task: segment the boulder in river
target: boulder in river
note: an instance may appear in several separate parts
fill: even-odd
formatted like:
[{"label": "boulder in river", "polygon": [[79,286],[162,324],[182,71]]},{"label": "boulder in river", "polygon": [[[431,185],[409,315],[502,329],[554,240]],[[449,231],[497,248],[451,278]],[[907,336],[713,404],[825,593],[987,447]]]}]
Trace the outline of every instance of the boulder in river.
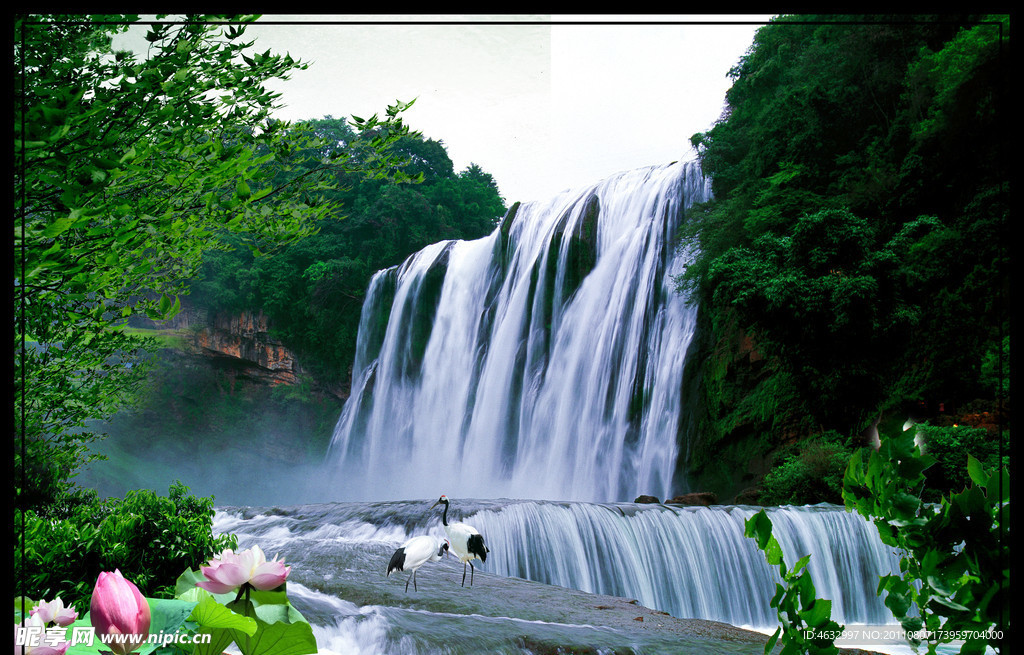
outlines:
[{"label": "boulder in river", "polygon": [[656,504],[660,502],[658,498],[654,496],[648,495],[640,495],[632,502],[642,504]]},{"label": "boulder in river", "polygon": [[679,495],[665,501],[666,504],[687,505],[693,506],[694,505],[706,506],[719,504],[717,496],[714,492],[694,492],[686,494]]}]

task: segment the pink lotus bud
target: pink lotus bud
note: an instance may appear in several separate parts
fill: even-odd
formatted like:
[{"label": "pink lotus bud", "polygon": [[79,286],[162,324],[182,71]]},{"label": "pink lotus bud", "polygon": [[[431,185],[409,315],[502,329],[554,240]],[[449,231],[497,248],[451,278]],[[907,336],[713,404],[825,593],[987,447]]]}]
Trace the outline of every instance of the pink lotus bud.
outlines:
[{"label": "pink lotus bud", "polygon": [[57,596],[53,601],[41,601],[30,611],[30,615],[39,616],[44,624],[52,622],[59,626],[64,627],[71,624],[76,620],[78,615],[76,610],[71,607],[65,607],[63,601]]},{"label": "pink lotus bud", "polygon": [[271,590],[284,583],[290,571],[290,567],[284,565],[283,561],[274,560],[268,561],[258,545],[247,550],[236,553],[229,548],[222,552],[220,556],[211,559],[208,566],[201,567],[201,571],[208,580],[195,583],[199,586],[213,593],[227,593],[235,590],[247,583],[258,590]]},{"label": "pink lotus bud", "polygon": [[134,584],[123,577],[119,570],[112,572],[101,572],[93,592],[90,607],[91,622],[98,635],[128,635],[123,644],[112,641],[106,645],[118,655],[126,655],[144,643],[149,633],[151,615],[148,603]]}]

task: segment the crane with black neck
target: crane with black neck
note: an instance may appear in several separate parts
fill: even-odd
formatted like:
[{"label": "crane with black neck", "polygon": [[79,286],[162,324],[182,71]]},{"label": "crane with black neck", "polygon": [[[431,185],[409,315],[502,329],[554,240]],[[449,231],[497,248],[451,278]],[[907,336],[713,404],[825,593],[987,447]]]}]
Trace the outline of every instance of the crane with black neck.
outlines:
[{"label": "crane with black neck", "polygon": [[475,570],[472,560],[477,559],[485,563],[489,548],[485,545],[483,536],[477,529],[465,523],[457,522],[449,524],[447,516],[450,502],[446,495],[442,495],[431,507],[430,510],[440,504],[444,504],[444,510],[442,518],[442,523],[450,545],[450,549],[464,564],[464,570],[462,584],[464,588],[466,573],[466,563],[471,568],[471,587],[473,583],[473,574]]}]

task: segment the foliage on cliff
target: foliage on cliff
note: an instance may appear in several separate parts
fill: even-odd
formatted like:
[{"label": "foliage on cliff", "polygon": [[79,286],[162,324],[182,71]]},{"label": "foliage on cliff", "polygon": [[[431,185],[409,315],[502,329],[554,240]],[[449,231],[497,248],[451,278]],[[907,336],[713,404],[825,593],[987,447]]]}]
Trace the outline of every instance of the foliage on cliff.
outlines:
[{"label": "foliage on cliff", "polygon": [[[1006,375],[1008,319],[1008,156],[1005,94],[1009,88],[1008,17],[779,17],[758,31],[750,49],[732,71],[724,116],[709,130],[692,136],[705,172],[712,177],[715,200],[695,210],[685,238],[699,244],[700,256],[680,281],[696,290],[705,331],[704,442],[694,458],[698,467],[718,443],[749,434],[768,435],[774,445],[833,429],[848,436],[867,428],[882,411],[918,401],[943,402],[949,407],[1002,392],[991,380]],[[736,368],[754,368],[733,354],[740,336],[749,336],[762,359],[751,374],[737,374]],[[992,362],[1001,362],[1001,371],[993,377]]]},{"label": "foliage on cliff", "polygon": [[[400,169],[420,183],[396,186],[378,179],[362,179],[346,174],[338,175],[338,189],[318,192],[317,197],[339,202],[342,209],[315,220],[316,233],[272,253],[257,257],[242,248],[207,254],[201,274],[194,286],[195,301],[212,311],[262,310],[269,316],[274,333],[299,355],[302,366],[327,381],[347,380],[354,353],[362,304],[370,279],[379,270],[399,264],[413,253],[430,244],[447,239],[476,239],[491,232],[506,209],[492,176],[473,164],[457,174],[442,142],[412,134],[399,140],[390,151],[405,161]],[[336,149],[350,149],[354,134],[344,121],[328,117],[310,122]]]},{"label": "foliage on cliff", "polygon": [[405,179],[387,148],[409,132],[399,115],[407,105],[388,107],[386,118],[361,120],[351,148],[325,154],[316,147],[321,138],[308,127],[270,119],[279,102],[266,84],[307,66],[286,55],[256,52],[244,37],[246,24],[256,17],[194,16],[151,24],[144,30],[149,49],[143,56],[112,48],[112,37],[138,22],[138,16],[36,15],[16,16],[14,29],[15,151],[15,371],[18,429],[16,503],[22,507],[44,506],[68,490],[76,468],[89,458],[85,446],[96,437],[84,429],[86,419],[106,417],[129,401],[142,378],[137,351],[154,345],[119,328],[133,314],[161,318],[173,315],[205,252],[232,244],[260,250],[310,234],[318,219],[335,211],[331,199],[309,193],[334,183],[338,174]]}]

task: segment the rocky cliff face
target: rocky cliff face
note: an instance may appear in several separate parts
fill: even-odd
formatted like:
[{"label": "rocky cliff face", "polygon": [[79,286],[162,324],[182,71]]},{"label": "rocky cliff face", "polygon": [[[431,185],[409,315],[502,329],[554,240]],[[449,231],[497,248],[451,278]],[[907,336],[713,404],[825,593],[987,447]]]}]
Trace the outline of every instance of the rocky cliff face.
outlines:
[{"label": "rocky cliff face", "polygon": [[205,325],[192,333],[192,344],[204,355],[219,358],[228,358],[239,370],[239,374],[270,385],[298,383],[301,373],[295,355],[280,341],[270,334],[268,319],[262,312],[246,312],[234,314],[218,314],[208,318]]},{"label": "rocky cliff face", "polygon": [[303,369],[295,353],[284,343],[272,334],[269,318],[262,311],[222,312],[210,312],[194,306],[183,297],[182,311],[172,319],[159,322],[140,317],[133,317],[128,324],[133,327],[163,332],[169,331],[182,338],[187,345],[185,352],[206,360],[231,377],[233,381],[241,381],[261,385],[290,385],[309,382],[317,393],[324,393],[344,401],[348,395],[348,384],[326,384],[312,376],[311,372]]}]

